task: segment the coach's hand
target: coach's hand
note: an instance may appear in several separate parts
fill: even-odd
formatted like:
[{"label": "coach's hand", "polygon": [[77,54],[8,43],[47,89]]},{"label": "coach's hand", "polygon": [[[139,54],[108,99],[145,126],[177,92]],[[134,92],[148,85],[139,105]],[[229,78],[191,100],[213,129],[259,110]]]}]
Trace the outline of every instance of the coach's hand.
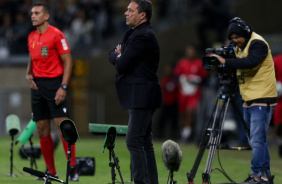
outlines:
[{"label": "coach's hand", "polygon": [[55,100],[56,105],[58,105],[62,103],[65,99],[66,95],[66,90],[65,90],[60,87],[56,93]]},{"label": "coach's hand", "polygon": [[115,49],[115,53],[116,52],[120,54],[121,54],[121,44],[118,44]]},{"label": "coach's hand", "polygon": [[30,83],[30,87],[35,90],[38,90],[36,83],[34,81],[33,75],[31,74],[27,74],[26,76],[26,80]]}]

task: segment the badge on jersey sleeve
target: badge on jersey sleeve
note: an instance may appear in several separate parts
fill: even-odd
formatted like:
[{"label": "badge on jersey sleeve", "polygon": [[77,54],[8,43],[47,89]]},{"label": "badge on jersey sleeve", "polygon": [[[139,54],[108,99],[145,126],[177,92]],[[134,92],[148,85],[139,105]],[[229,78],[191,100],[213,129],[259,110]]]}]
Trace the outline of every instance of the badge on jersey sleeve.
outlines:
[{"label": "badge on jersey sleeve", "polygon": [[48,47],[41,47],[41,56],[46,57],[48,56]]},{"label": "badge on jersey sleeve", "polygon": [[61,42],[64,50],[68,50],[68,46],[65,39],[61,39]]}]

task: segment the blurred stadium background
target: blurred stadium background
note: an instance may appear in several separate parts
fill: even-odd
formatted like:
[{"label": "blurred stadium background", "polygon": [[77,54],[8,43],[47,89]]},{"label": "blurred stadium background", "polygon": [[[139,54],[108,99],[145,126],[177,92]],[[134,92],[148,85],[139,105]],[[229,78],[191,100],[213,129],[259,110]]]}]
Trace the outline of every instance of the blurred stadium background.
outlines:
[{"label": "blurred stadium background", "polygon": [[[74,63],[74,71],[68,94],[71,111],[71,117],[77,125],[80,136],[89,134],[88,123],[127,124],[128,117],[127,113],[119,104],[115,88],[115,70],[108,62],[108,52],[114,48],[121,40],[127,28],[124,15],[129,0],[49,0],[51,11],[51,17],[50,24],[60,28],[66,36],[71,49]],[[189,42],[200,46],[201,38],[198,34],[197,26],[205,21],[213,21],[215,25],[222,24],[231,17],[238,16],[250,24],[254,30],[265,37],[268,42],[274,55],[282,52],[282,23],[280,19],[282,15],[282,0],[276,0],[174,0],[152,0],[154,7],[154,13],[151,23],[157,34],[161,50],[161,58],[158,76],[162,76],[164,64],[178,61],[184,54],[184,48]],[[31,118],[30,95],[29,86],[25,79],[26,67],[29,59],[26,42],[27,36],[32,29],[29,13],[34,0],[0,0],[0,135],[6,135],[5,128],[5,117],[10,114],[16,114],[20,117],[22,130]],[[206,27],[208,47],[220,47],[224,44],[217,37],[217,27]],[[216,9],[212,14],[208,14],[204,2],[210,2]],[[226,36],[226,26],[222,28],[224,39]],[[204,96],[211,95],[204,92]],[[209,105],[202,102],[202,106]],[[201,48],[203,55],[205,49]]]}]

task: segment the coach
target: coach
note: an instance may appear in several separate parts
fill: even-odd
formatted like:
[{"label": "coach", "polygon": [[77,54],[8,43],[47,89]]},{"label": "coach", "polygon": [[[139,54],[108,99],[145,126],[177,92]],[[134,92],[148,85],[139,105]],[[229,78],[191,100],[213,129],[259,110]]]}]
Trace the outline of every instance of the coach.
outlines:
[{"label": "coach", "polygon": [[109,55],[109,60],[115,67],[117,72],[116,77],[116,87],[120,102],[123,108],[128,109],[129,115],[128,130],[126,140],[127,146],[131,156],[133,176],[135,184],[158,184],[158,176],[154,150],[152,140],[152,117],[156,109],[161,106],[162,96],[157,73],[159,62],[159,53],[160,55],[159,45],[155,34],[150,25],[150,21],[152,14],[152,3],[148,0],[132,0],[125,13],[126,19],[126,24],[131,28],[125,35],[122,41]]}]

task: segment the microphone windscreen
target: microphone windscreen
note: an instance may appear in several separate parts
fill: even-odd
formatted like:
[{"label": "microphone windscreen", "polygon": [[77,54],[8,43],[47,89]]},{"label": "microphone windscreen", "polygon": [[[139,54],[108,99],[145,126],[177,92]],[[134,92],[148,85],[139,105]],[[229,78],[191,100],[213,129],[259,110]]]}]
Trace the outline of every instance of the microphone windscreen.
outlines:
[{"label": "microphone windscreen", "polygon": [[162,157],[165,167],[171,171],[178,171],[182,160],[182,153],[180,149],[178,144],[175,142],[171,140],[168,140],[164,142],[162,148]]},{"label": "microphone windscreen", "polygon": [[7,116],[6,119],[6,125],[7,133],[9,133],[11,135],[15,135],[21,130],[20,125],[20,120],[18,116],[14,114],[11,114]]},{"label": "microphone windscreen", "polygon": [[75,144],[75,143],[79,137],[76,127],[73,121],[69,119],[66,119],[62,121],[59,126],[60,126],[60,129],[62,133],[64,140],[65,141],[70,144]]},{"label": "microphone windscreen", "polygon": [[24,145],[26,142],[31,136],[36,128],[36,123],[31,119],[27,126],[26,127],[22,132],[18,138],[17,137],[16,143],[16,145],[19,141],[23,143]]},{"label": "microphone windscreen", "polygon": [[45,173],[35,170],[25,167],[24,166],[23,171],[24,171],[32,175],[43,178],[44,177],[46,177]]},{"label": "microphone windscreen", "polygon": [[110,126],[112,127],[109,127],[108,131],[107,131],[104,143],[103,154],[104,152],[104,151],[106,147],[109,148],[107,147],[112,146],[114,145],[117,134],[116,128],[114,126]]}]

